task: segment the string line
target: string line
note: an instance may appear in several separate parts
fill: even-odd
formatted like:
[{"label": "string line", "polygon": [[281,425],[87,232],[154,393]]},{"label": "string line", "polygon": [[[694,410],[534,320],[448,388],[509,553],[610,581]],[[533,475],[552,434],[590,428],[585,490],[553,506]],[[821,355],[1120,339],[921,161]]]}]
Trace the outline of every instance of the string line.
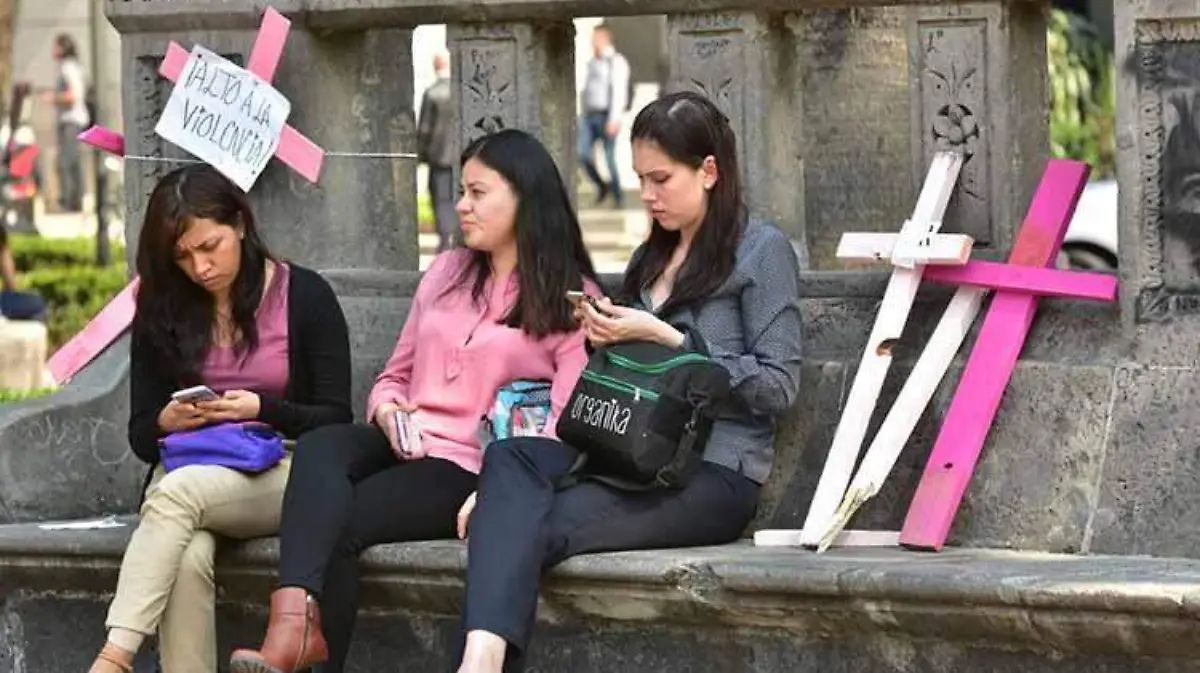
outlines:
[{"label": "string line", "polygon": [[[340,152],[328,151],[324,153],[326,157],[353,158],[378,159],[416,159],[417,155],[413,153],[358,152]],[[169,157],[158,157],[138,155],[126,155],[120,158],[125,160],[170,163],[205,163],[201,160],[181,157],[177,158]]]}]

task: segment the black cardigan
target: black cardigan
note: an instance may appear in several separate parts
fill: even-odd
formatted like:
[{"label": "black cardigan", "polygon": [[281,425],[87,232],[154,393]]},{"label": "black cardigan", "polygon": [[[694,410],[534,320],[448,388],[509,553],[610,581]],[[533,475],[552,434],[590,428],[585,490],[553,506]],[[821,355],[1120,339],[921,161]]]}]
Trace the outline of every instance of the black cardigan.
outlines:
[{"label": "black cardigan", "polygon": [[[347,324],[338,300],[329,284],[318,273],[290,263],[288,302],[288,355],[289,379],[283,399],[260,395],[261,406],[258,418],[289,438],[297,438],[306,432],[322,425],[352,422],[350,350]],[[129,439],[133,452],[144,461],[152,465],[159,462],[159,439],[164,436],[158,425],[158,418],[173,392],[184,386],[165,374],[156,363],[159,359],[141,332],[136,316],[133,323],[131,343],[131,412],[128,429]]]}]

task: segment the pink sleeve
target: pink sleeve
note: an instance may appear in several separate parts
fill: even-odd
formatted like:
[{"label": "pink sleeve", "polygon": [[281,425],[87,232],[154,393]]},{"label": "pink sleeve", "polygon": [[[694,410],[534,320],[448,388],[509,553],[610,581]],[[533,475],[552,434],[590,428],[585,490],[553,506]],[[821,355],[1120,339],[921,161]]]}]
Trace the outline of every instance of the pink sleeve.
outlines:
[{"label": "pink sleeve", "polygon": [[582,330],[578,330],[560,338],[553,351],[554,367],[555,371],[551,384],[551,412],[542,434],[547,437],[556,438],[556,427],[558,419],[569,400],[573,390],[587,362],[588,357],[585,348],[585,342]]},{"label": "pink sleeve", "polygon": [[[555,373],[551,385],[551,413],[544,428],[543,435],[555,439],[557,421],[566,405],[581,374],[587,363],[588,355],[585,346],[586,342],[582,328],[562,336],[553,351]],[[584,281],[585,292],[593,296],[600,296],[604,293],[599,286],[589,280]]]},{"label": "pink sleeve", "polygon": [[382,371],[378,376],[367,400],[367,422],[374,422],[375,413],[379,406],[386,403],[402,404],[408,401],[409,388],[415,355],[422,309],[428,300],[430,294],[442,286],[446,274],[447,260],[453,253],[445,253],[434,259],[419,283],[403,328],[393,352]]}]

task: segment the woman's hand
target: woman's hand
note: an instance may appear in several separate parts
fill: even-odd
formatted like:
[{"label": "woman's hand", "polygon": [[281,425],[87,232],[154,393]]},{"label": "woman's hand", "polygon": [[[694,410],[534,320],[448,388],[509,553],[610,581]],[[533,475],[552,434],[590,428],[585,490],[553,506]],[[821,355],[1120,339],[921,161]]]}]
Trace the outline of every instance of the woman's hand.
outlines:
[{"label": "woman's hand", "polygon": [[457,533],[460,540],[465,540],[467,535],[469,520],[475,506],[477,497],[477,492],[473,492],[465,501],[461,507],[457,516]]},{"label": "woman's hand", "polygon": [[197,403],[196,407],[203,413],[206,421],[213,423],[252,420],[258,417],[261,407],[261,401],[258,394],[243,390],[234,390],[226,392],[222,398],[215,400]]},{"label": "woman's hand", "polygon": [[409,460],[419,457],[403,451],[398,435],[398,430],[395,416],[397,411],[413,412],[417,410],[417,406],[409,403],[383,403],[377,407],[373,421],[385,435],[394,454],[401,460]]},{"label": "woman's hand", "polygon": [[615,305],[607,298],[600,298],[595,305],[584,301],[579,310],[585,335],[593,346],[599,347],[617,343],[641,340],[656,342],[675,349],[684,343],[683,334],[648,311]]},{"label": "woman's hand", "polygon": [[203,412],[192,403],[182,403],[172,400],[163,408],[158,417],[159,428],[166,433],[171,433],[195,429],[202,426],[207,422]]}]

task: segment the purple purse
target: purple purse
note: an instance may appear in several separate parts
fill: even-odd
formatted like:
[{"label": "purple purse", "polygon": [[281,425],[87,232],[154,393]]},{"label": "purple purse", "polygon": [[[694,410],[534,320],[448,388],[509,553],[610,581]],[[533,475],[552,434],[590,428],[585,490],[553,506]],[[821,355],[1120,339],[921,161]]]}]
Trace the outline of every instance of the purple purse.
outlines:
[{"label": "purple purse", "polygon": [[167,472],[189,465],[216,465],[252,474],[263,472],[279,464],[286,454],[283,437],[268,425],[260,422],[245,422],[221,424],[169,435],[163,439],[160,453],[162,464]]}]

